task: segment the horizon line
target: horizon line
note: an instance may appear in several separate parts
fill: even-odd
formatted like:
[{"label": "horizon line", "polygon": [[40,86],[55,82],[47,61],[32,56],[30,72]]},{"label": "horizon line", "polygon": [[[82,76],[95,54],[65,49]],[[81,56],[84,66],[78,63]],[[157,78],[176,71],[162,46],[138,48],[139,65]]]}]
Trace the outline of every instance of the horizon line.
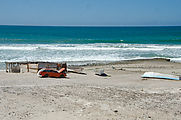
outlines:
[{"label": "horizon line", "polygon": [[0,26],[47,26],[48,28],[48,26],[52,27],[50,26],[54,27],[58,26],[56,27],[166,27],[169,26],[167,27],[171,26],[169,27],[174,26],[172,27],[177,26],[181,26],[181,25],[42,25],[28,24],[0,24]]}]

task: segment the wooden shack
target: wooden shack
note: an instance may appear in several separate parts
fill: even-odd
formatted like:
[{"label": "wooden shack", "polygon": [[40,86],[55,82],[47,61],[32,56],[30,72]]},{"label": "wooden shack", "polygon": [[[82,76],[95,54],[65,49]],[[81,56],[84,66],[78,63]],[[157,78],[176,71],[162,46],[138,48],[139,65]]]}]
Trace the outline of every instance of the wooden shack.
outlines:
[{"label": "wooden shack", "polygon": [[11,73],[17,73],[32,72],[38,72],[39,70],[43,68],[47,68],[51,69],[58,70],[62,68],[65,68],[67,72],[67,64],[65,63],[48,62],[5,62],[6,64],[6,72]]}]

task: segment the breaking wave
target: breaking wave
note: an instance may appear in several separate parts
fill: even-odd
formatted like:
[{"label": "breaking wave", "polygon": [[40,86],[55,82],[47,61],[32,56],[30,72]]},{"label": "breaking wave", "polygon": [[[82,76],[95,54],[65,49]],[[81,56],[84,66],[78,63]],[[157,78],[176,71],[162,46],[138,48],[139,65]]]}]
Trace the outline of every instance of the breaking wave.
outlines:
[{"label": "breaking wave", "polygon": [[19,51],[24,50],[28,51],[37,50],[103,50],[107,51],[114,50],[122,50],[145,51],[161,51],[167,49],[181,49],[181,46],[177,45],[173,46],[175,45],[170,46],[168,45],[154,45],[136,44],[64,44],[58,45],[54,44],[50,45],[46,44],[42,45],[43,44],[32,44],[34,45],[28,44],[20,44],[6,45],[2,44],[4,45],[0,45],[0,50],[15,50]]},{"label": "breaking wave", "polygon": [[2,63],[6,61],[40,61],[57,62],[61,62],[65,61],[71,64],[87,64],[99,62],[99,61],[104,62],[111,62],[124,60],[139,59],[165,58],[171,58],[172,61],[176,62],[180,62],[181,60],[181,55],[180,53],[181,49],[181,45],[168,45],[146,44],[120,44],[101,43],[97,43],[95,44],[0,44],[0,63]]}]

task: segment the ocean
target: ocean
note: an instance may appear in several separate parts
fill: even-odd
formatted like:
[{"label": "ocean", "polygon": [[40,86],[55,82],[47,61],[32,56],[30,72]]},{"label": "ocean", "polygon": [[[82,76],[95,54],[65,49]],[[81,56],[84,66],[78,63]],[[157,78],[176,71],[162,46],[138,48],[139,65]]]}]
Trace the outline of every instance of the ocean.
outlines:
[{"label": "ocean", "polygon": [[148,27],[86,27],[80,26],[82,27],[74,26],[75,27],[67,26],[16,26],[0,25],[0,69],[4,69],[5,65],[4,64],[5,61],[39,61],[62,62],[66,62],[71,65],[71,64],[80,65],[96,63],[103,62],[114,62],[123,60],[140,59],[165,58],[169,58],[175,61],[181,61],[181,26],[166,26],[158,27],[160,26]]}]

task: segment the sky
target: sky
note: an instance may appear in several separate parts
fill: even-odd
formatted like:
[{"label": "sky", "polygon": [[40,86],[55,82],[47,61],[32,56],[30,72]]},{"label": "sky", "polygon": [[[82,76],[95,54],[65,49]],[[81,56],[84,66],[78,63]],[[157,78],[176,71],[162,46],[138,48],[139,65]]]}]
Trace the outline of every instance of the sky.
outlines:
[{"label": "sky", "polygon": [[64,25],[77,26],[81,25],[96,26],[137,26],[164,25],[162,26],[169,25],[181,25],[181,0],[0,0],[0,24],[3,25],[8,25],[6,24],[15,25]]}]

